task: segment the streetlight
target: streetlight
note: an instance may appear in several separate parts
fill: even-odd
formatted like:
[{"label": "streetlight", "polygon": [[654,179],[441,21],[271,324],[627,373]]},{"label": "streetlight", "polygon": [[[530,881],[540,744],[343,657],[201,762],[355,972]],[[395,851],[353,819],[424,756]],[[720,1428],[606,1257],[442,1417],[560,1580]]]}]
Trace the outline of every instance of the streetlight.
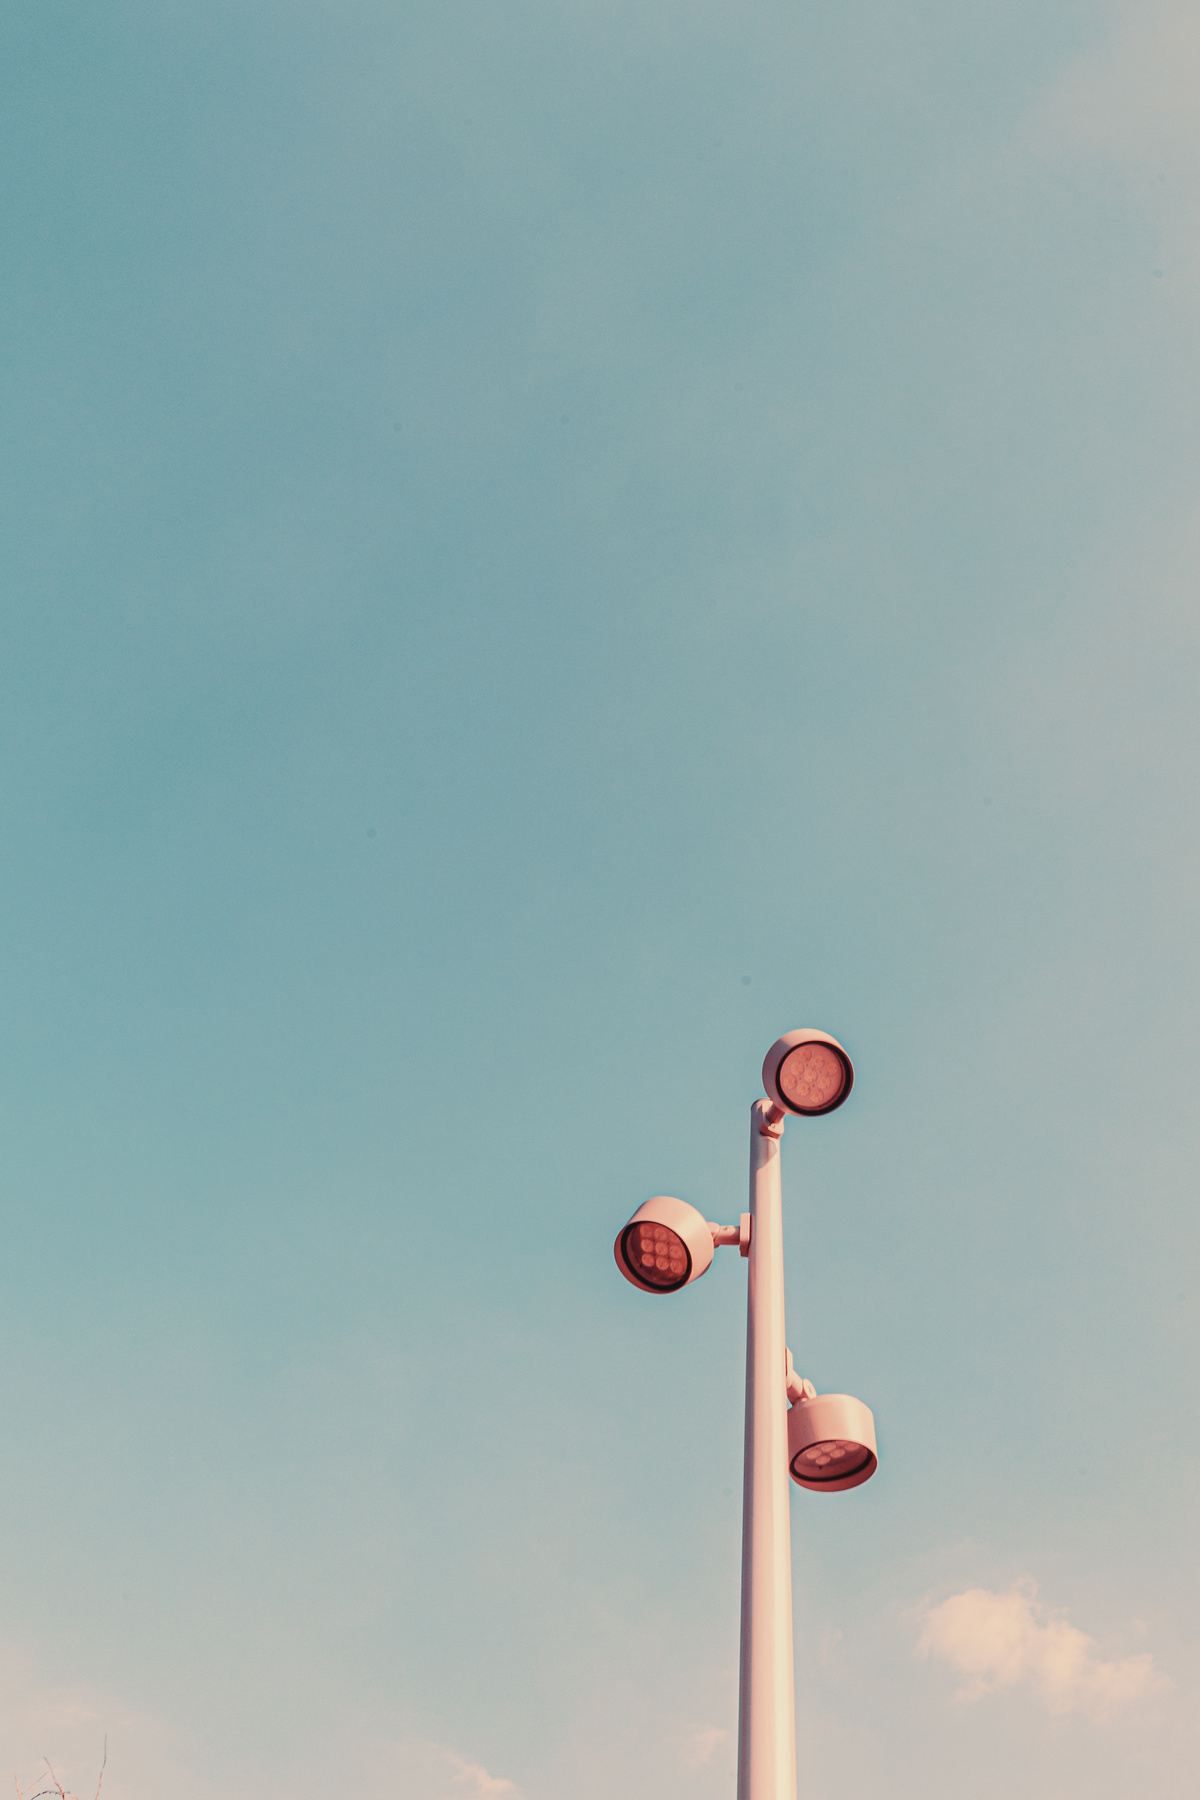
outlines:
[{"label": "streetlight", "polygon": [[761,1073],[768,1098],[755,1101],[751,1114],[749,1211],[735,1228],[711,1224],[693,1207],[678,1198],[659,1196],[641,1206],[616,1238],[615,1257],[622,1274],[644,1292],[669,1293],[689,1285],[708,1269],[716,1246],[737,1244],[748,1263],[748,1289],[738,1765],[737,1800],[794,1800],[797,1793],[788,1477],[810,1491],[839,1491],[861,1485],[878,1467],[873,1415],[864,1404],[848,1395],[817,1395],[811,1382],[797,1376],[785,1342],[780,1143],[787,1115],[816,1117],[843,1105],[854,1083],[853,1065],[845,1049],[826,1033],[810,1029],[789,1032],[771,1047]]}]

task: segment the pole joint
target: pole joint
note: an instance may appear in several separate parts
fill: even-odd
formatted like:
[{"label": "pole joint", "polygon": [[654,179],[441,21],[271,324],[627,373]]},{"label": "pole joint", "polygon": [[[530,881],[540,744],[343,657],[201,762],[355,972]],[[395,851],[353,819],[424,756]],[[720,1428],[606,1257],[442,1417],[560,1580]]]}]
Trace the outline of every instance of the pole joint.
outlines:
[{"label": "pole joint", "polygon": [[759,1134],[776,1140],[782,1137],[787,1115],[786,1111],[778,1105],[766,1099],[761,1099],[756,1105],[757,1127]]}]

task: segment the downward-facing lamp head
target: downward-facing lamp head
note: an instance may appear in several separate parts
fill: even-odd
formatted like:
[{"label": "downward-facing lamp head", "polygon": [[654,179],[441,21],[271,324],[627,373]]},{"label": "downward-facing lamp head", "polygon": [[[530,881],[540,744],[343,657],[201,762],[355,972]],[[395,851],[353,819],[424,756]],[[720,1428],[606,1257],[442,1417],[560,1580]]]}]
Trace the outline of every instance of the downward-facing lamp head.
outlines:
[{"label": "downward-facing lamp head", "polygon": [[829,1394],[798,1400],[787,1414],[789,1469],[792,1477],[799,1485],[811,1491],[843,1491],[866,1482],[879,1467],[873,1413],[864,1403],[849,1395]]}]

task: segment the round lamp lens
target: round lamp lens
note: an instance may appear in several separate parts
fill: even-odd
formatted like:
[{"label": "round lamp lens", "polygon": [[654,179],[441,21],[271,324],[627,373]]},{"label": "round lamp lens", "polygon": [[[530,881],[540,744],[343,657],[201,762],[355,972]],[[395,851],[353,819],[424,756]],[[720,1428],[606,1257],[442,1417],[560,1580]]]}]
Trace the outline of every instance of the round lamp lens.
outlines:
[{"label": "round lamp lens", "polygon": [[795,1475],[807,1483],[841,1480],[860,1471],[871,1461],[872,1452],[865,1446],[849,1440],[833,1439],[810,1446],[793,1458],[792,1468]]},{"label": "round lamp lens", "polygon": [[819,1112],[831,1106],[842,1092],[846,1078],[843,1062],[834,1050],[824,1044],[811,1042],[799,1045],[784,1058],[778,1069],[777,1082],[781,1094],[789,1105],[802,1112]]},{"label": "round lamp lens", "polygon": [[641,1282],[652,1287],[666,1289],[677,1287],[686,1281],[690,1266],[689,1252],[680,1236],[666,1226],[649,1222],[640,1222],[631,1226],[626,1233],[623,1253],[628,1267]]}]

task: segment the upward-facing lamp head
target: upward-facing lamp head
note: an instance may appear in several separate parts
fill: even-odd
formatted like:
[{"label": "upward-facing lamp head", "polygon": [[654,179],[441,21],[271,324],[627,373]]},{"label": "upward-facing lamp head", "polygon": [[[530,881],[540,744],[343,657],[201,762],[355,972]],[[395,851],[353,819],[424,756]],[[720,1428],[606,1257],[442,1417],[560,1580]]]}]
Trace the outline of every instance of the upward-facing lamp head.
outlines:
[{"label": "upward-facing lamp head", "polygon": [[854,1079],[853,1065],[845,1049],[829,1034],[810,1028],[793,1031],[780,1038],[767,1054],[762,1071],[764,1088],[770,1100],[793,1115],[814,1116],[832,1112],[848,1098]]}]

